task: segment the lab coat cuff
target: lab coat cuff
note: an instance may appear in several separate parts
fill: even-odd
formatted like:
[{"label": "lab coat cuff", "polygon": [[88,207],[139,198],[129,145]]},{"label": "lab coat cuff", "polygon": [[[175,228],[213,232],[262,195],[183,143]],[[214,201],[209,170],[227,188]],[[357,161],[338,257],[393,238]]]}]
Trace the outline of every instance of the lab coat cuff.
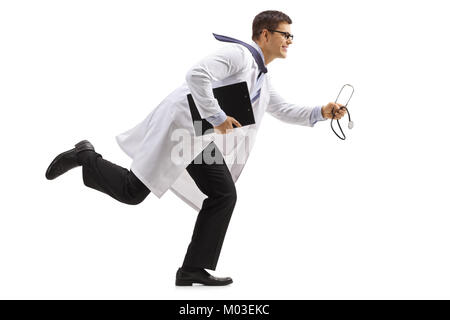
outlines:
[{"label": "lab coat cuff", "polygon": [[221,111],[212,116],[206,118],[206,119],[209,123],[215,127],[221,125],[227,118],[227,116],[223,110],[219,110]]}]

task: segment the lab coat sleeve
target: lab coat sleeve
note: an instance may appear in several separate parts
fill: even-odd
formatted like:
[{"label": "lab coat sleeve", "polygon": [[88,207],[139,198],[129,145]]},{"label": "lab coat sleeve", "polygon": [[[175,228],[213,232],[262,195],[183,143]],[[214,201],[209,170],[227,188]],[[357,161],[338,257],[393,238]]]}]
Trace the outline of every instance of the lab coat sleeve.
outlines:
[{"label": "lab coat sleeve", "polygon": [[189,70],[186,75],[186,81],[198,110],[201,117],[204,119],[217,114],[222,110],[213,95],[213,82],[223,80],[238,73],[242,72],[251,67],[251,63],[253,58],[249,59],[250,52],[246,52],[246,48],[238,44],[227,44],[214,53],[202,59]]},{"label": "lab coat sleeve", "polygon": [[295,124],[312,127],[313,125],[310,121],[311,114],[314,108],[315,107],[306,107],[286,102],[275,90],[270,83],[269,78],[266,78],[268,88],[269,96],[269,102],[266,111],[274,117],[284,122],[288,123]]}]

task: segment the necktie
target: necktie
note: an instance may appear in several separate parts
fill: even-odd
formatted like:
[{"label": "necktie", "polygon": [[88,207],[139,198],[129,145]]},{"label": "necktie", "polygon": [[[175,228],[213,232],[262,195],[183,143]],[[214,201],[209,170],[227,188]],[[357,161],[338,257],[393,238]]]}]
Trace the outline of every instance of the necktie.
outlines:
[{"label": "necktie", "polygon": [[230,37],[219,35],[213,33],[214,37],[218,40],[224,42],[238,43],[244,46],[250,51],[256,62],[261,73],[267,73],[267,69],[265,66],[262,58],[258,51],[252,46],[244,42]]}]

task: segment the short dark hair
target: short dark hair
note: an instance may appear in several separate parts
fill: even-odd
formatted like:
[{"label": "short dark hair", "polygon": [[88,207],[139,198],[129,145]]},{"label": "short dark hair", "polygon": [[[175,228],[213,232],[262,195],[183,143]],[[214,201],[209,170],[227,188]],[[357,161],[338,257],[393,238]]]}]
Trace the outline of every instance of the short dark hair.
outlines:
[{"label": "short dark hair", "polygon": [[258,40],[263,29],[270,29],[272,30],[277,28],[280,23],[285,22],[292,25],[292,21],[289,16],[279,11],[271,10],[267,10],[269,11],[264,11],[255,16],[252,26],[252,32],[253,30],[252,39],[254,41]]}]

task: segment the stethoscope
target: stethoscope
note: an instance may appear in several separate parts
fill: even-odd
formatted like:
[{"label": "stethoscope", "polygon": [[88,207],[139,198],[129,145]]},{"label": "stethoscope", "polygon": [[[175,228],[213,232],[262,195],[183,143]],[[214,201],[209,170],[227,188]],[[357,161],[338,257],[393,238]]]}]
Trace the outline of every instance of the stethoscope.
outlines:
[{"label": "stethoscope", "polygon": [[[348,128],[351,129],[353,128],[354,124],[351,120],[350,114],[348,109],[347,106],[354,92],[354,90],[353,86],[349,84],[345,84],[341,89],[335,101],[336,104],[343,90],[346,86],[350,87],[352,90],[351,94],[346,103],[341,108],[345,109],[347,111],[349,123],[348,121]],[[338,125],[343,137],[340,136],[334,129],[333,125],[333,121],[335,118],[335,113],[334,108],[332,112],[333,116],[330,123],[331,128],[336,135],[338,137],[342,140],[343,140],[347,139],[342,129],[338,119],[336,119]]]}]

